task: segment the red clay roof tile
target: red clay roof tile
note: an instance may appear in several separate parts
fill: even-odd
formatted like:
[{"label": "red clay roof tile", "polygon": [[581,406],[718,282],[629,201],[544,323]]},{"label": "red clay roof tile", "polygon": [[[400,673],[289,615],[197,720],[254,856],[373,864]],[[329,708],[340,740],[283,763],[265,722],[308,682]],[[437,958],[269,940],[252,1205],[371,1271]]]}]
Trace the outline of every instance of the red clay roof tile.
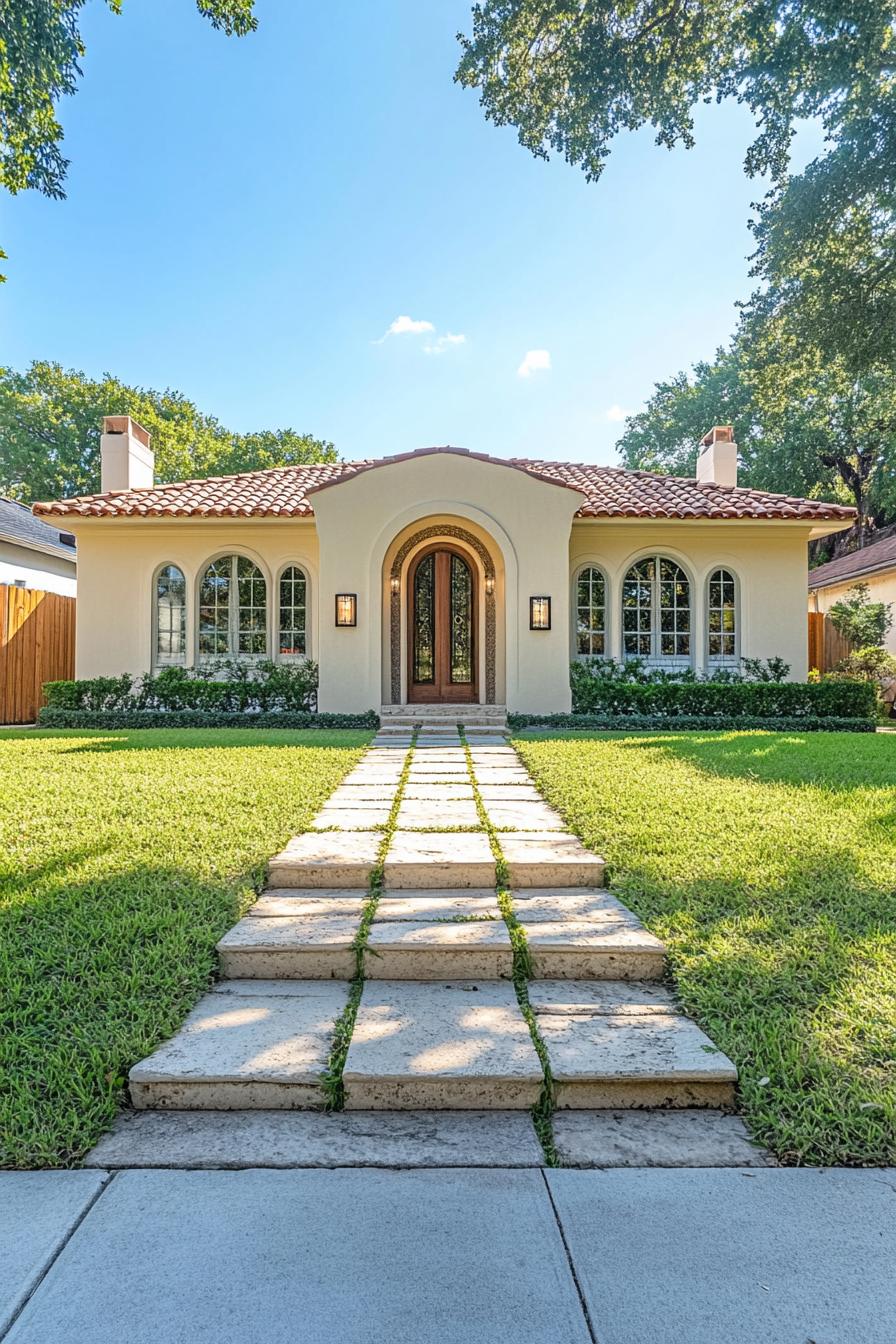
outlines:
[{"label": "red clay roof tile", "polygon": [[127,491],[117,491],[34,504],[33,512],[39,516],[102,517],[312,517],[310,494],[350,479],[364,471],[428,454],[445,452],[520,470],[534,478],[579,491],[586,497],[576,516],[588,518],[753,519],[758,518],[815,521],[852,521],[856,511],[849,507],[738,487],[725,487],[688,478],[595,465],[520,459],[498,459],[453,448],[438,448],[388,458],[347,463],[301,465],[194,480]]}]

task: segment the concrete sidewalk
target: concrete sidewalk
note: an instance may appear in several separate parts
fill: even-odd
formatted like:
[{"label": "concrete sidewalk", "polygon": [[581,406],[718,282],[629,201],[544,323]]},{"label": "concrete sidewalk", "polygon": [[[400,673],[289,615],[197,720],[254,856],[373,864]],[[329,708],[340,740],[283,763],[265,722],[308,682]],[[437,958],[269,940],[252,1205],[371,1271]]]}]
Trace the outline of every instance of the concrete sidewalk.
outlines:
[{"label": "concrete sidewalk", "polygon": [[896,1328],[896,1171],[779,1169],[560,1171],[554,1170],[305,1170],[0,1173],[0,1336],[10,1344],[255,1344],[623,1344],[893,1344]]}]

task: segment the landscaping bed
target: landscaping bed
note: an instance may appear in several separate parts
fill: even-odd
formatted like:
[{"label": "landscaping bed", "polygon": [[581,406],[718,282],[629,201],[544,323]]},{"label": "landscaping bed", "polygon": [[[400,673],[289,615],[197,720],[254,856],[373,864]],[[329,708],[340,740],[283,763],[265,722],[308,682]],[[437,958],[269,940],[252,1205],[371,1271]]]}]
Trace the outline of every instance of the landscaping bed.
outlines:
[{"label": "landscaping bed", "polygon": [[667,943],[671,971],[683,1005],[740,1069],[740,1104],[755,1136],[787,1163],[892,1165],[896,1156],[896,751],[891,735],[717,733],[667,733],[642,736],[632,734],[546,735],[517,739],[516,746],[543,792],[588,846],[608,859],[613,890]]},{"label": "landscaping bed", "polygon": [[0,730],[0,1166],[69,1165],[93,1145],[121,1102],[127,1069],[178,1027],[215,972],[215,942],[247,908],[270,856],[306,824],[359,756],[371,735],[366,732],[257,732],[219,728],[212,731],[45,732],[36,730]]}]

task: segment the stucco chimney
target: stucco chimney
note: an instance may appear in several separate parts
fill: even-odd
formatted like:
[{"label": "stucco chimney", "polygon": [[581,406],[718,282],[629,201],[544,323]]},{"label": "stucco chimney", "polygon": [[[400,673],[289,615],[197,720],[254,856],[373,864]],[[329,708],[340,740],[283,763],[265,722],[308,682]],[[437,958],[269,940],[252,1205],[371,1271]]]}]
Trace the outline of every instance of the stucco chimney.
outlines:
[{"label": "stucco chimney", "polygon": [[701,450],[697,460],[696,473],[696,481],[730,487],[737,486],[737,446],[733,439],[733,426],[716,426],[701,439]]},{"label": "stucco chimney", "polygon": [[101,440],[101,492],[151,487],[154,483],[154,456],[150,444],[150,434],[130,417],[126,416],[104,416]]}]

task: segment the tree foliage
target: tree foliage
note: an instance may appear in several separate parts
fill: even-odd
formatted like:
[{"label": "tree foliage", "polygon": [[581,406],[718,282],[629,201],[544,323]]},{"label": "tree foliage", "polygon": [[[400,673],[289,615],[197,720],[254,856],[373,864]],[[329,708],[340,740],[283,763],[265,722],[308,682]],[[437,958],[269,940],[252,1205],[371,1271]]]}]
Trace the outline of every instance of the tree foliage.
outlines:
[{"label": "tree foliage", "polygon": [[[86,0],[2,0],[0,7],[0,184],[13,194],[32,188],[54,198],[62,198],[68,161],[62,153],[63,130],[56,113],[60,98],[74,93],[82,72],[80,62],[86,52],[78,25]],[[241,36],[256,28],[252,0],[196,0],[197,9],[221,32]],[[123,0],[105,0],[112,12],[120,13]]]},{"label": "tree foliage", "polygon": [[833,626],[842,637],[861,650],[883,645],[893,620],[892,604],[871,601],[869,586],[865,583],[857,583],[850,588],[843,598],[831,606],[829,613]]},{"label": "tree foliage", "polygon": [[161,482],[313,462],[338,460],[333,444],[290,429],[240,434],[228,430],[180,393],[130,387],[108,374],[97,380],[50,362],[34,362],[25,372],[0,368],[0,493],[28,502],[94,492],[100,489],[100,438],[103,415],[129,414],[151,433],[156,462],[156,479]]}]

